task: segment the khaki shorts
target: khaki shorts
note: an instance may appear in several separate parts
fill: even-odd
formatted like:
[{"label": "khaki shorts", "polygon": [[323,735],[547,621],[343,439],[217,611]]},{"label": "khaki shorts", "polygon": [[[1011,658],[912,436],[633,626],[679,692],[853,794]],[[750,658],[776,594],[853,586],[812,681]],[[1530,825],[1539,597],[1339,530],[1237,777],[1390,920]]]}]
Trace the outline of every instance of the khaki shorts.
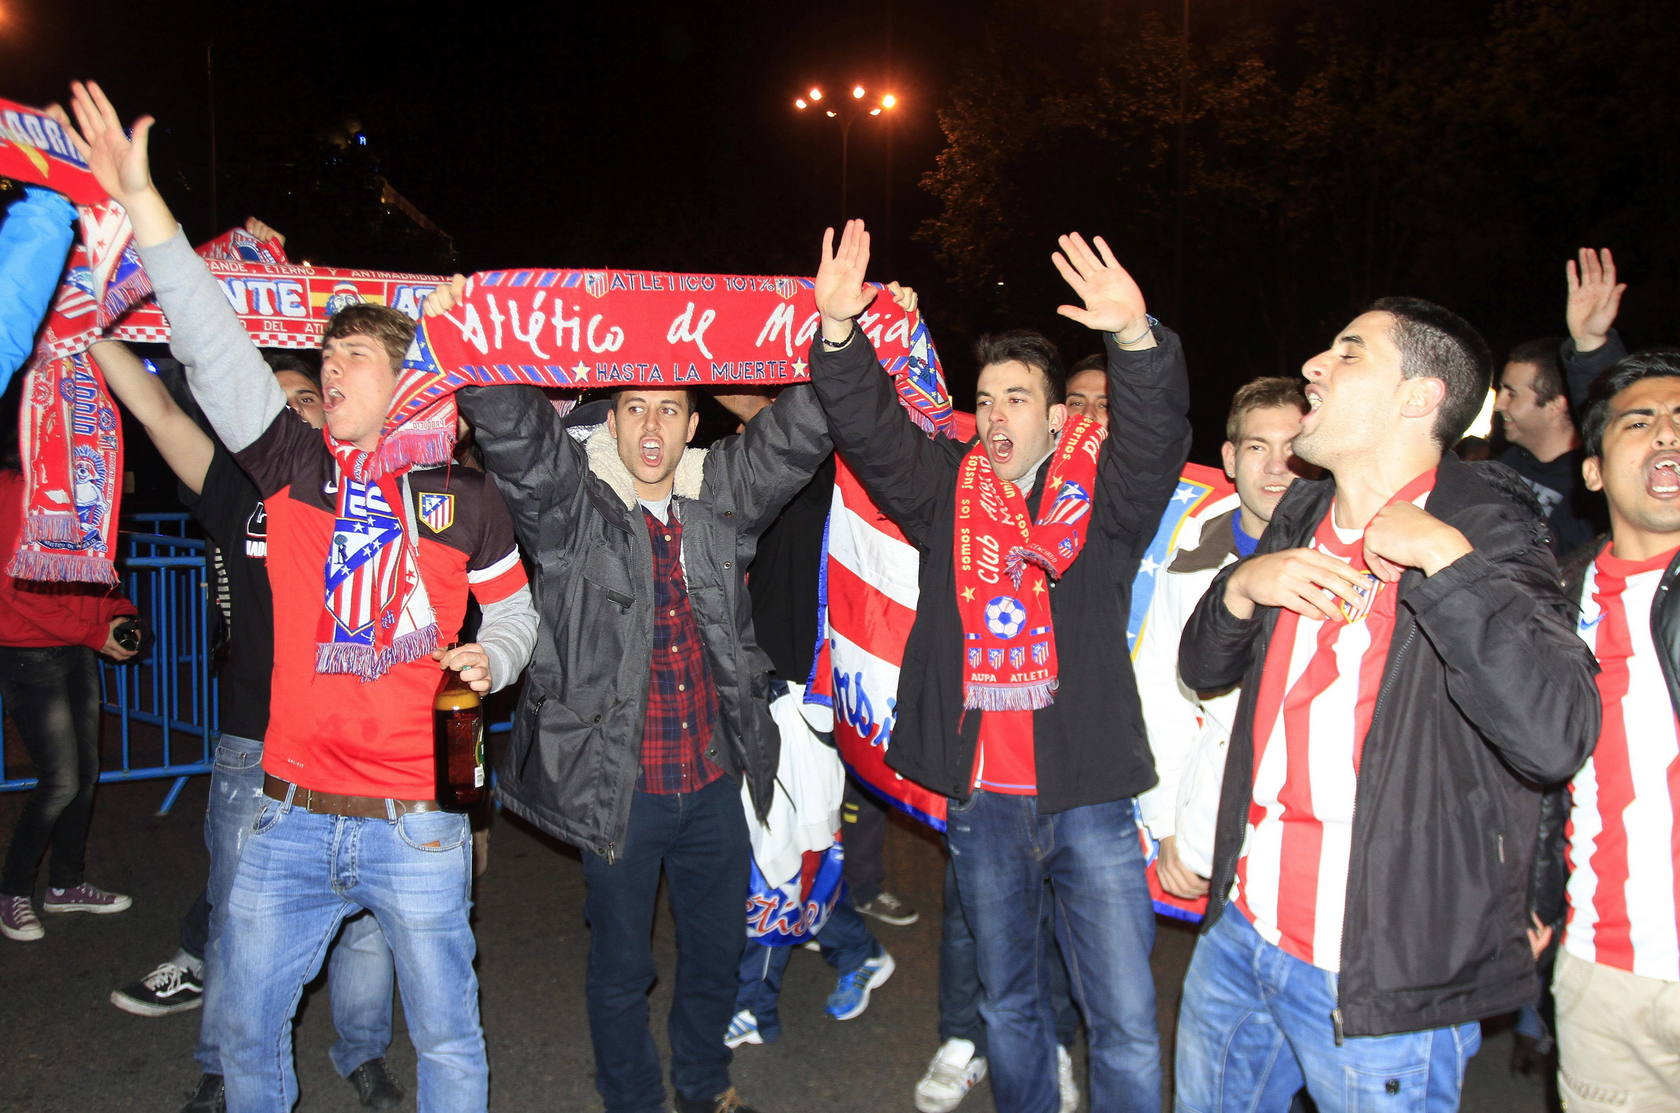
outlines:
[{"label": "khaki shorts", "polygon": [[1559,950],[1553,981],[1560,1063],[1558,1081],[1560,1098],[1567,1113],[1672,1113],[1680,1109],[1680,983],[1644,977],[1601,964],[1587,962]]}]

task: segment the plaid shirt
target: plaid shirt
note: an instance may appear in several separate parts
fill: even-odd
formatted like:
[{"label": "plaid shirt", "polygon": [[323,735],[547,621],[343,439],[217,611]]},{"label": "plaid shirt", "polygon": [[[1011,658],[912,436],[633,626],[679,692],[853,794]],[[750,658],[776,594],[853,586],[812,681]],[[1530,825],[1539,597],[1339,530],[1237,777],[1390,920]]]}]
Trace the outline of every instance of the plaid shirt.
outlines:
[{"label": "plaid shirt", "polygon": [[681,527],[673,512],[665,524],[643,508],[652,546],[655,614],[649,688],[637,790],[661,795],[699,790],[723,776],[723,770],[706,756],[718,710],[718,701],[691,606],[681,564]]}]

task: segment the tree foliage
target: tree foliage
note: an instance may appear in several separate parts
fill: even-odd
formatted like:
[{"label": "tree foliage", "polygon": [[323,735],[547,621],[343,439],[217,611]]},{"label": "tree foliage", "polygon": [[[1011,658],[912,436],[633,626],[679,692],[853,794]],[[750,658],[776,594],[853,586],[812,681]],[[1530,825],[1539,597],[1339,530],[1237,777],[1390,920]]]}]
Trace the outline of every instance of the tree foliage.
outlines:
[{"label": "tree foliage", "polygon": [[[1414,294],[1442,301],[1481,326],[1497,350],[1528,335],[1561,330],[1563,261],[1578,244],[1606,242],[1627,260],[1636,293],[1624,315],[1634,330],[1663,330],[1680,266],[1680,223],[1666,187],[1675,180],[1674,20],[1661,0],[1582,4],[1556,0],[1505,0],[1479,6],[1427,0],[1412,3],[1196,0],[1188,44],[1178,23],[1099,0],[1073,0],[1047,8],[1016,0],[1000,0],[990,9],[988,40],[967,60],[940,120],[947,144],[923,184],[940,209],[919,231],[965,296],[958,327],[1031,324],[1051,328],[1072,354],[1094,346],[1075,330],[1050,323],[1054,306],[1066,296],[1046,259],[1057,233],[1073,228],[1105,235],[1142,284],[1155,311],[1184,334],[1198,382],[1198,426],[1215,427],[1232,388],[1252,375],[1294,369],[1367,301],[1386,294]],[[1175,276],[1182,203],[1182,280]]]}]

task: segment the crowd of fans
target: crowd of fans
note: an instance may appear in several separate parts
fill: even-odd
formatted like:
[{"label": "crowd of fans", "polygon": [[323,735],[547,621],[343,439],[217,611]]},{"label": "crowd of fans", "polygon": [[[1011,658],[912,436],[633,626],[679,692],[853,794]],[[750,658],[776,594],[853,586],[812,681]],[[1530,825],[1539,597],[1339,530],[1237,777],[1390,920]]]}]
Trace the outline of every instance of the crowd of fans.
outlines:
[{"label": "crowd of fans", "polygon": [[[128,132],[97,86],[74,86],[72,109],[90,170],[127,213],[185,376],[175,392],[120,342],[91,349],[110,392],[153,441],[217,555],[230,643],[206,832],[212,866],[174,955],[111,1000],[139,1016],[201,1009],[198,1083],[182,1112],[289,1110],[297,1098],[290,1032],[302,985],[330,963],[337,1068],[369,1108],[394,1108],[406,1090],[385,1063],[395,985],[417,1050],[420,1110],[486,1109],[489,1074],[473,962],[471,821],[437,803],[429,700],[442,668],[484,693],[524,680],[496,795],[504,806],[581,851],[591,937],[585,1002],[599,1096],[612,1112],[677,1110],[751,1113],[729,1078],[733,1049],[777,1039],[780,977],[793,947],[749,933],[743,909],[752,869],[843,840],[849,886],[809,938],[838,975],[827,1014],[855,1019],[896,967],[867,921],[903,926],[918,913],[883,885],[880,804],[856,788],[800,708],[818,631],[817,583],[836,452],[920,555],[917,604],[899,679],[889,764],[948,801],[937,1050],[911,1100],[926,1113],[954,1110],[985,1076],[1003,1113],[1161,1108],[1163,1063],[1150,963],[1159,895],[1195,908],[1202,924],[1177,1020],[1173,1104],[1180,1110],[1454,1110],[1485,1018],[1518,1012],[1519,1054],[1550,1067],[1570,1111],[1680,1109],[1680,603],[1680,352],[1628,353],[1613,327],[1623,289],[1607,249],[1567,262],[1566,337],[1520,343],[1499,368],[1473,326],[1428,300],[1388,296],[1364,308],[1292,377],[1258,377],[1232,397],[1220,457],[1232,493],[1182,513],[1191,383],[1181,344],[1101,237],[1062,236],[1053,259],[1073,298],[1060,309],[1103,349],[1071,367],[1039,332],[997,331],[976,345],[975,440],[930,436],[909,417],[858,320],[878,295],[915,309],[914,290],[869,285],[870,235],[857,220],[821,242],[809,384],[717,395],[741,427],[702,450],[693,391],[633,385],[569,413],[532,386],[470,387],[457,396],[477,467],[400,456],[385,429],[416,325],[393,308],[354,304],[330,317],[318,368],[257,350],[150,179],[146,120]],[[11,837],[0,883],[0,932],[19,943],[43,939],[36,871],[49,862],[44,912],[121,913],[130,900],[89,882],[82,857],[99,758],[95,656],[133,658],[133,606],[115,591],[0,577],[0,695],[40,779]],[[23,365],[70,242],[73,206],[33,186],[0,226],[0,356]],[[679,943],[666,1075],[649,1029],[650,927],[663,877]],[[1493,386],[1506,448],[1491,462],[1454,451]],[[24,489],[15,451],[0,469],[0,553],[16,549]],[[447,314],[465,294],[460,277],[431,294],[424,314]],[[1164,516],[1179,525],[1164,559],[1148,552]],[[1089,1075],[1076,1079],[1070,1047],[1084,1031]],[[1146,559],[1156,575],[1147,599],[1131,594]],[[1125,636],[1133,606],[1144,613],[1134,653]]]}]

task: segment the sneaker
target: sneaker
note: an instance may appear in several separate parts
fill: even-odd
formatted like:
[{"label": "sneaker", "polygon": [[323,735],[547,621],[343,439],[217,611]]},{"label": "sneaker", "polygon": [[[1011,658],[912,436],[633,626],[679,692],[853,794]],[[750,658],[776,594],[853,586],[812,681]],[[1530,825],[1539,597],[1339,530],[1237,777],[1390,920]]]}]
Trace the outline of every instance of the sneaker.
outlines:
[{"label": "sneaker", "polygon": [[893,926],[907,926],[915,923],[919,918],[919,913],[915,908],[892,893],[882,890],[868,902],[856,905],[856,909],[860,914],[868,916]]},{"label": "sneaker", "polygon": [[223,1075],[206,1073],[202,1075],[197,1087],[185,1105],[181,1107],[179,1113],[227,1113]]},{"label": "sneaker", "polygon": [[677,1094],[675,1099],[677,1113],[757,1113],[757,1111],[744,1104],[735,1087],[731,1086],[728,1090],[710,1099],[690,1099]]},{"label": "sneaker", "polygon": [[976,1056],[974,1044],[967,1039],[953,1038],[945,1041],[936,1053],[914,1091],[914,1106],[921,1113],[949,1113],[956,1109],[968,1092],[987,1076],[986,1058]]},{"label": "sneaker", "polygon": [[855,970],[840,976],[834,991],[827,999],[825,1013],[837,1020],[849,1020],[862,1014],[868,1007],[871,990],[884,984],[895,971],[896,965],[890,954],[883,950],[880,954],[870,959]]},{"label": "sneaker", "polygon": [[154,1017],[192,1010],[201,1007],[203,994],[202,975],[171,959],[161,964],[141,980],[111,992],[109,998],[112,1004],[123,1011],[139,1016]]},{"label": "sneaker", "polygon": [[732,1019],[725,1036],[725,1046],[732,1049],[745,1044],[763,1045],[764,1041],[761,1035],[756,1017],[750,1010],[740,1010]]},{"label": "sneaker", "polygon": [[1071,1055],[1065,1046],[1058,1045],[1057,1049],[1058,1071],[1057,1075],[1060,1098],[1060,1113],[1076,1113],[1079,1105],[1079,1091],[1074,1076]]},{"label": "sneaker", "polygon": [[404,1092],[387,1065],[384,1057],[376,1057],[361,1064],[347,1076],[347,1080],[356,1091],[361,1105],[366,1108],[383,1110],[396,1108],[403,1102]]},{"label": "sneaker", "polygon": [[66,889],[49,888],[42,905],[44,911],[52,913],[85,912],[96,914],[109,914],[124,911],[131,907],[132,902],[129,896],[105,891],[93,885],[84,882]]},{"label": "sneaker", "polygon": [[34,910],[30,897],[0,894],[0,932],[8,938],[18,941],[34,941],[44,937],[44,930]]}]

